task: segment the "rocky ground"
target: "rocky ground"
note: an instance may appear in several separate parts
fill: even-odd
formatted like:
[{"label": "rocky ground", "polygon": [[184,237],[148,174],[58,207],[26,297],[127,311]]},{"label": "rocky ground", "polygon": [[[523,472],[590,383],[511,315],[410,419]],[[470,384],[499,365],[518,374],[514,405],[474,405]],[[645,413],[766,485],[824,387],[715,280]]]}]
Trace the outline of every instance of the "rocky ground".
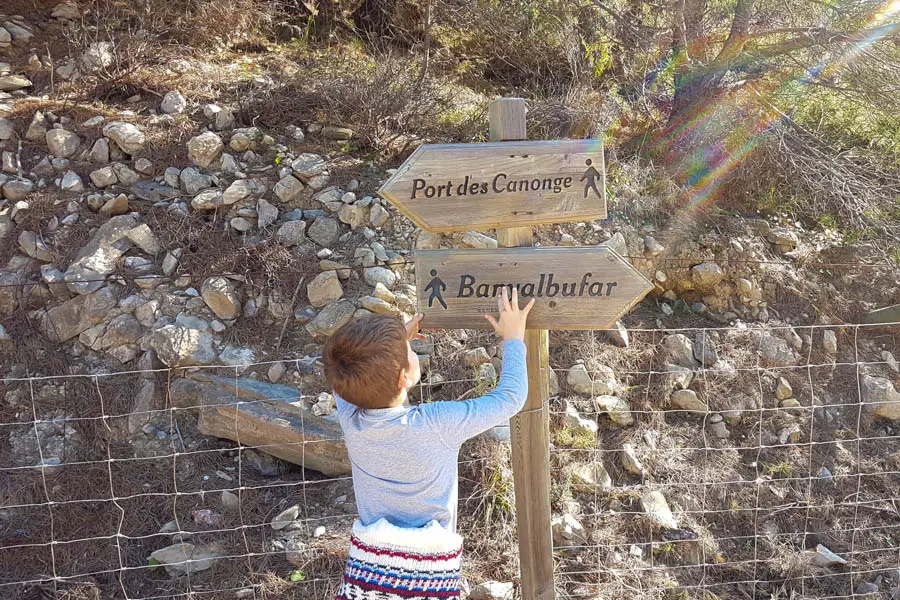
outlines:
[{"label": "rocky ground", "polygon": [[[421,232],[374,193],[399,162],[354,151],[359,132],[324,118],[262,126],[233,98],[192,97],[190,90],[144,91],[117,104],[69,97],[74,87],[99,80],[118,58],[112,42],[93,41],[63,55],[46,53],[46,40],[63,30],[77,30],[82,8],[63,2],[39,12],[0,15],[0,351],[3,358],[0,413],[0,583],[3,597],[160,597],[197,592],[211,598],[320,597],[333,592],[355,508],[348,466],[317,357],[322,340],[347,321],[370,313],[412,315],[416,306],[413,252],[417,248],[498,246],[492,231],[435,236]],[[538,228],[541,245],[609,245],[658,284],[654,293],[607,333],[551,333],[554,537],[559,592],[570,597],[849,597],[900,597],[897,551],[900,406],[897,326],[853,328],[865,311],[900,301],[900,278],[894,266],[876,261],[871,247],[846,243],[836,231],[810,231],[780,215],[671,213],[672,194],[660,173],[635,161],[613,159],[608,167],[615,200],[611,220]],[[516,578],[509,450],[502,429],[467,446],[462,457],[462,528],[469,544],[465,570],[472,583]],[[495,382],[502,357],[493,336],[477,331],[436,332],[416,347],[427,369],[416,401],[453,400],[484,392]],[[505,598],[515,586],[497,582],[476,589],[472,598]],[[171,77],[205,67],[185,59],[165,63]]]}]

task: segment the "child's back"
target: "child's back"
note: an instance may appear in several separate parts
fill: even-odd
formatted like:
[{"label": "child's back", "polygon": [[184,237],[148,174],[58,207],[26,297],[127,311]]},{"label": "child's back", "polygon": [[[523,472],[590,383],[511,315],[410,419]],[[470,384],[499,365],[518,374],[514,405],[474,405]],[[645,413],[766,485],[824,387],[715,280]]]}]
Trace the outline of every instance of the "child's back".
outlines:
[{"label": "child's back", "polygon": [[527,393],[524,336],[525,320],[534,301],[520,311],[515,291],[511,304],[504,289],[499,300],[500,318],[487,317],[504,340],[502,374],[496,390],[486,396],[463,402],[439,402],[413,407],[406,405],[407,393],[420,379],[419,361],[408,342],[416,337],[421,315],[405,326],[397,318],[377,316],[352,322],[338,330],[327,342],[324,354],[326,378],[334,390],[352,468],[355,495],[360,518],[354,525],[349,557],[338,599],[360,598],[372,591],[384,600],[395,598],[457,598],[459,591],[462,539],[455,534],[458,491],[458,452],[464,441],[508,420],[523,407]]}]

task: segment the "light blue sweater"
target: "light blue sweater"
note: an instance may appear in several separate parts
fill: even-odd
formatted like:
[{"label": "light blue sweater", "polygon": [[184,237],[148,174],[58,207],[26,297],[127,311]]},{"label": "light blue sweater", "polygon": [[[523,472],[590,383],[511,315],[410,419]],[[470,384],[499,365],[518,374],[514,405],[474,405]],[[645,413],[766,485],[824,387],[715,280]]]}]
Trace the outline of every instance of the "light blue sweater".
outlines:
[{"label": "light blue sweater", "polygon": [[417,406],[401,406],[385,409],[361,410],[336,396],[339,417],[351,461],[356,501],[362,525],[369,525],[383,518],[396,526],[409,528],[422,527],[434,519],[451,531],[456,532],[458,491],[458,453],[463,442],[505,422],[523,408],[527,394],[527,379],[524,342],[511,340],[504,343],[502,372],[496,389],[483,397],[465,401],[436,402]]}]

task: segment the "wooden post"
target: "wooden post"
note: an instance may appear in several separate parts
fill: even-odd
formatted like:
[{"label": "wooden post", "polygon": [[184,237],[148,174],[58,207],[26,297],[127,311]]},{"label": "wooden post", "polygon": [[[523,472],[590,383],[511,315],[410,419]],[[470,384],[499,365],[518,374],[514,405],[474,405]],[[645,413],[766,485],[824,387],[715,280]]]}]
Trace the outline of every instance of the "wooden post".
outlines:
[{"label": "wooden post", "polygon": [[[511,439],[519,546],[522,600],[553,600],[555,596],[551,522],[549,442],[549,351],[548,330],[527,330],[525,338],[527,351],[528,395],[524,411],[511,420]],[[516,141],[526,139],[526,108],[524,100],[519,98],[502,98],[492,102],[489,107],[490,141]],[[496,230],[498,242],[501,247],[534,246],[533,230],[530,226]]]}]

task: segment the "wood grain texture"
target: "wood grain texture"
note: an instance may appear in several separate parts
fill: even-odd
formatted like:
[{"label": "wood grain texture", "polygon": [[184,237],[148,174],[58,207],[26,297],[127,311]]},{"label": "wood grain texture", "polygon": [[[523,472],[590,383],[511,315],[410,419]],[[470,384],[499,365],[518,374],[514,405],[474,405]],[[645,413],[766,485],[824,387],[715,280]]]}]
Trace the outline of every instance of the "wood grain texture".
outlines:
[{"label": "wood grain texture", "polygon": [[[551,519],[549,445],[549,339],[547,330],[528,330],[525,335],[528,385],[528,394],[524,410],[510,421],[512,457],[519,547],[521,591],[523,600],[555,600],[555,590]],[[506,98],[493,101],[489,107],[492,141],[526,138],[525,100]],[[505,247],[527,247],[535,245],[531,226],[497,230],[498,245]]]},{"label": "wood grain texture", "polygon": [[652,283],[635,268],[608,247],[538,248],[508,248],[493,250],[441,250],[416,252],[416,272],[419,312],[424,314],[423,326],[429,328],[490,328],[483,315],[497,313],[497,298],[503,285],[518,286],[520,298],[535,297],[536,301],[528,320],[528,329],[585,330],[607,330],[637,302],[653,289]]},{"label": "wood grain texture", "polygon": [[421,145],[378,192],[421,228],[431,232],[443,232],[498,228],[607,218],[603,141],[599,139],[586,140],[531,141],[473,144]]}]

